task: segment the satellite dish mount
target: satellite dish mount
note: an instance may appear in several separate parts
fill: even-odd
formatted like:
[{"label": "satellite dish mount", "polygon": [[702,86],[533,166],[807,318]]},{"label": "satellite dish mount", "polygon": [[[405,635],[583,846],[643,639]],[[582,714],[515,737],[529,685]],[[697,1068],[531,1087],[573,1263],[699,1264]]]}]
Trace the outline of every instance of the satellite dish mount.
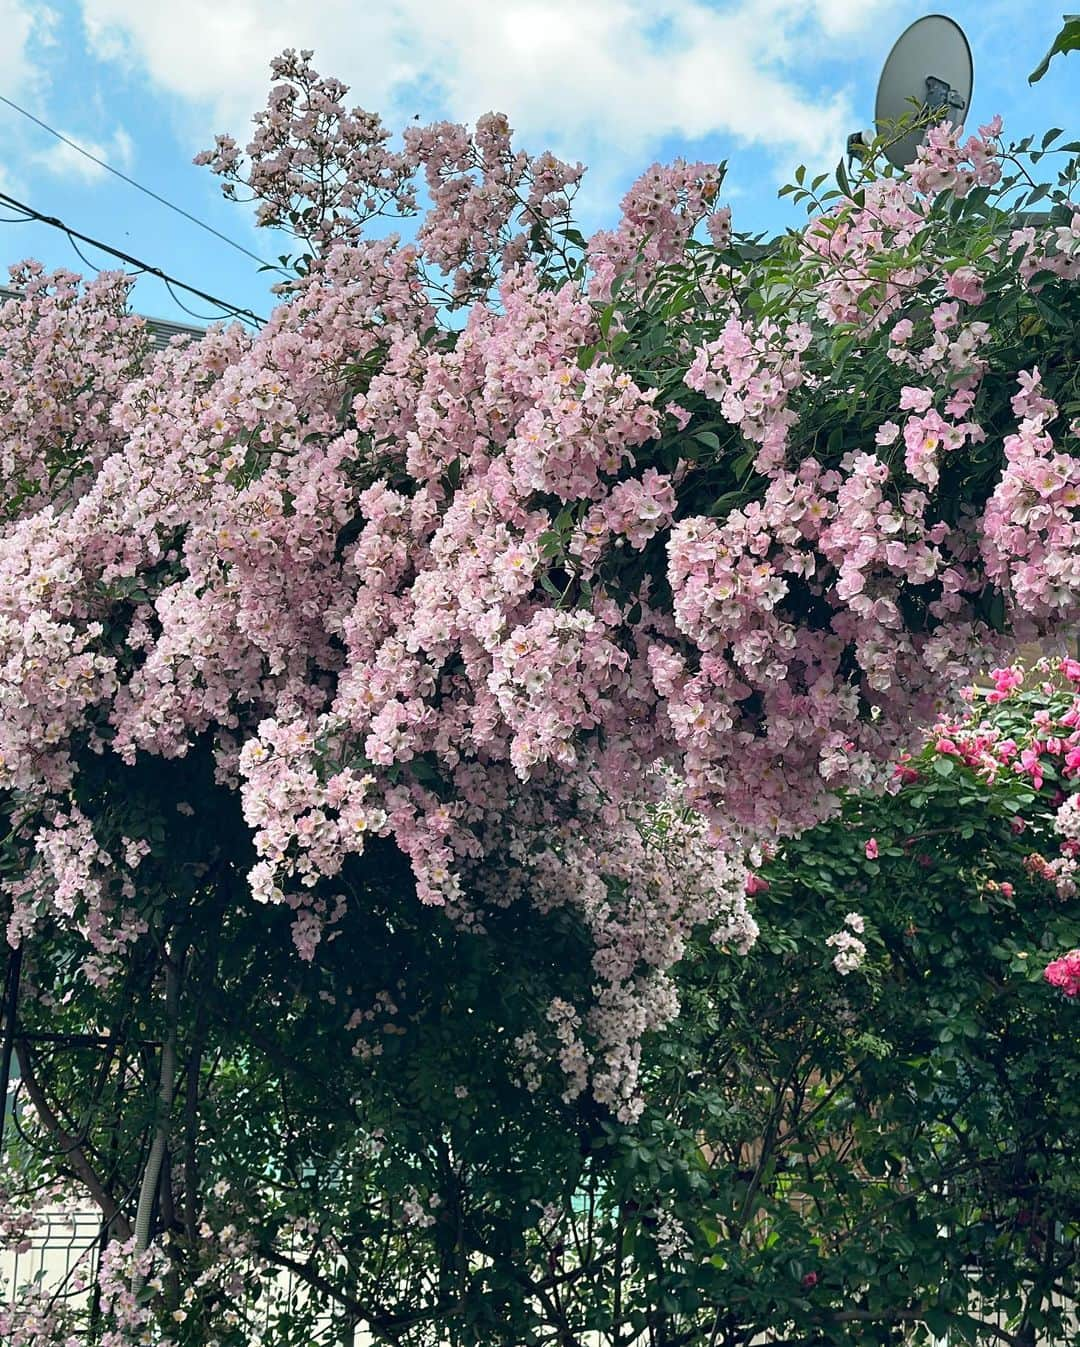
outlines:
[{"label": "satellite dish mount", "polygon": [[947,81],[933,75],[927,75],[925,81],[927,94],[925,107],[936,121],[949,114],[950,108],[961,112],[966,109],[966,101],[959,91],[951,87]]}]

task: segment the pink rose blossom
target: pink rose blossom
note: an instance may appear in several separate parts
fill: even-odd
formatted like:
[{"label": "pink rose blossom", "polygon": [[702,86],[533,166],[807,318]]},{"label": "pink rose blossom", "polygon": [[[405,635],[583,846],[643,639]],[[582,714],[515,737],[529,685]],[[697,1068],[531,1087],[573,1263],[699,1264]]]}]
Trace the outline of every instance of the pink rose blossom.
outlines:
[{"label": "pink rose blossom", "polygon": [[1044,976],[1047,982],[1061,990],[1066,997],[1072,998],[1080,996],[1080,949],[1076,949],[1048,964],[1045,969]]}]

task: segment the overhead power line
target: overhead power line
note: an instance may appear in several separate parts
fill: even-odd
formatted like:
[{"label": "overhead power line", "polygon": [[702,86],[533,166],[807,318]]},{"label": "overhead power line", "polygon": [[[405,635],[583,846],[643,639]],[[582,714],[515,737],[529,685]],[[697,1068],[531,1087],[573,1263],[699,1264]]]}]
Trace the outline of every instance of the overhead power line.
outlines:
[{"label": "overhead power line", "polygon": [[[184,282],[159,268],[70,227],[57,217],[48,216],[0,191],[0,203],[20,212],[24,219],[33,220],[59,230],[66,235],[74,248],[88,265],[94,266],[79,249],[78,242],[94,247],[142,273],[159,278],[172,292],[172,286],[213,305],[224,313],[257,326],[265,324],[266,320],[248,309],[243,309]],[[180,307],[187,308],[180,301],[176,300]]]},{"label": "overhead power line", "polygon": [[57,130],[6,96],[0,95],[0,102],[17,112],[90,161],[217,238],[267,269],[277,271],[284,276],[289,274],[280,266],[266,262],[258,255],[193,214],[144,185]]}]

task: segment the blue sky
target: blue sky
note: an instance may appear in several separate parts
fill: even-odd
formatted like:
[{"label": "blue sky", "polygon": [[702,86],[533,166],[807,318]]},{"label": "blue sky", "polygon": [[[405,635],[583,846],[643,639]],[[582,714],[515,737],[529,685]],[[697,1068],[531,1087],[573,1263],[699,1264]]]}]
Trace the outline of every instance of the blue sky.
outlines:
[{"label": "blue sky", "polygon": [[[580,211],[587,228],[612,223],[621,193],[650,162],[676,157],[729,159],[728,192],[738,229],[771,231],[796,217],[775,192],[799,162],[830,168],[841,155],[846,133],[870,122],[878,70],[894,38],[908,23],[935,8],[899,0],[365,0],[0,0],[0,92],[259,255],[272,259],[284,247],[253,226],[249,209],[222,201],[215,178],[190,162],[219,129],[245,140],[249,116],[266,99],[268,57],[287,46],[315,48],[317,67],[350,83],[354,100],[399,126],[412,117],[469,120],[491,108],[507,112],[524,147],[548,149],[591,165]],[[10,109],[0,105],[0,189],[234,304],[268,313],[270,280],[246,257],[90,164]],[[1075,134],[1080,56],[1056,60],[1044,82],[1030,89],[1026,78],[1060,27],[1061,8],[1044,0],[959,0],[939,7],[965,26],[976,59],[972,124],[1001,111],[1013,136],[1060,125]],[[4,263],[27,256],[85,271],[66,239],[42,225],[2,223]],[[158,281],[142,279],[134,302],[143,313],[184,319],[184,315]]]}]

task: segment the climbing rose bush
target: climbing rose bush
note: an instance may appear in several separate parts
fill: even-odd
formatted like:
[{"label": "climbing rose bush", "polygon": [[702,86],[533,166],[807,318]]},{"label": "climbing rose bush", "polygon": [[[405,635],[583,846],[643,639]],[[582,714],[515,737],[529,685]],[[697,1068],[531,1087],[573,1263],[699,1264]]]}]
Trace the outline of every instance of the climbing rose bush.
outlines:
[{"label": "climbing rose bush", "polygon": [[[939,723],[932,732],[938,773],[945,774],[949,763],[958,762],[988,784],[1013,783],[1021,788],[1012,830],[1025,836],[1034,825],[1033,845],[1023,861],[1028,875],[1047,886],[1063,901],[1075,899],[1080,889],[1076,878],[1080,853],[1080,797],[1075,790],[1080,773],[1080,660],[1069,657],[1053,662],[1044,661],[1028,672],[1018,665],[992,670],[993,690],[971,690],[972,710],[961,721]],[[1069,999],[1080,994],[1080,951],[1072,949],[1046,963],[1042,976]],[[914,772],[903,763],[897,773],[898,783]],[[1006,885],[1005,899],[1012,900],[1012,883]],[[1032,802],[1038,805],[1038,814],[1030,818]],[[1028,951],[1020,951],[1019,958],[1028,959]]]},{"label": "climbing rose bush", "polygon": [[[416,897],[482,936],[493,911],[520,902],[581,926],[594,947],[591,985],[572,1002],[556,993],[521,1042],[522,1061],[559,1059],[570,1094],[589,1088],[622,1119],[637,1114],[640,1039],[678,1009],[666,971],[702,925],[737,950],[753,943],[740,848],[808,827],[835,809],[839,790],[885,783],[896,751],[1013,637],[1057,630],[1080,615],[1075,261],[1080,245],[1074,144],[1053,161],[1049,218],[1020,225],[1018,185],[1048,150],[1004,146],[996,121],[966,140],[935,132],[911,177],[797,186],[811,221],[759,255],[733,237],[718,164],[655,166],[624,198],[619,224],[586,240],[571,222],[580,167],[515,149],[505,117],[409,129],[398,147],[375,115],[347,108],[344,88],[289,51],[246,153],[227,136],[200,159],[302,245],[280,307],[255,335],[233,326],[134,360],[140,330],[118,310],[119,277],[83,289],[32,270],[24,298],[7,305],[2,435],[13,475],[0,551],[0,781],[13,822],[5,884],[10,940],[30,942],[44,923],[67,923],[86,941],[85,975],[106,985],[147,930],[167,946],[168,856],[138,808],[147,764],[211,753],[217,792],[239,794],[244,831],[227,864],[246,866],[247,901],[289,908],[298,955],[309,961],[341,924],[352,874],[383,838],[408,858]],[[370,219],[420,213],[405,237],[366,237]],[[216,794],[176,802],[199,823],[221,808]],[[124,802],[104,810],[95,785],[103,762]],[[198,882],[220,884],[223,864],[208,856]],[[657,808],[679,826],[656,830]],[[60,411],[56,393],[82,390]]]},{"label": "climbing rose bush", "polygon": [[[588,1070],[574,1046],[574,1005],[593,980],[590,944],[574,926],[524,900],[486,910],[483,938],[407,891],[408,863],[387,838],[374,840],[335,928],[302,963],[290,947],[288,906],[244,901],[245,875],[229,868],[211,888],[180,872],[169,917],[173,958],[187,944],[176,1034],[183,1070],[154,1243],[135,1256],[125,1196],[137,1185],[157,1082],[119,1049],[106,1073],[100,1051],[34,1049],[20,1086],[4,1200],[7,1239],[24,1238],[49,1175],[63,1174],[77,1139],[50,1134],[25,1099],[41,1089],[63,1115],[88,1119],[81,1142],[119,1206],[100,1279],[102,1311],[32,1293],[0,1325],[17,1347],[162,1338],[181,1347],[329,1347],[359,1325],[374,1343],[435,1347],[571,1335],[576,1342],[654,1331],[670,1340],[706,1341],[719,1317],[745,1341],[763,1334],[875,1347],[889,1330],[1000,1343],[1002,1331],[1075,1344],[1080,1048],[1073,1003],[1045,984],[1043,964],[1080,943],[1080,895],[1060,882],[1069,839],[1059,826],[1077,800],[1075,662],[1000,668],[896,770],[887,792],[847,794],[836,817],[764,851],[747,882],[762,931],[746,957],[733,957],[722,932],[703,929],[668,976],[683,1005],[677,1020],[642,1039],[642,1115],[626,1122],[572,1082]],[[20,1021],[32,1034],[136,1022],[153,1042],[169,1032],[156,977],[159,927],[141,936],[125,959],[126,977],[95,985],[79,974],[80,942],[67,923],[37,933],[32,956],[44,974]],[[237,828],[235,794],[224,789],[197,829],[175,802],[200,797],[197,749],[182,760],[145,762],[144,797],[157,801],[170,855],[218,859]],[[97,816],[132,788],[103,760]],[[550,1004],[562,1056],[537,1052],[537,1012]],[[839,931],[862,944],[857,966],[840,966]],[[153,851],[139,865],[140,892],[160,882]],[[679,817],[656,813],[655,834],[681,830]],[[148,1294],[130,1294],[136,1267]],[[1054,1284],[1037,1281],[1052,1256]]]}]

